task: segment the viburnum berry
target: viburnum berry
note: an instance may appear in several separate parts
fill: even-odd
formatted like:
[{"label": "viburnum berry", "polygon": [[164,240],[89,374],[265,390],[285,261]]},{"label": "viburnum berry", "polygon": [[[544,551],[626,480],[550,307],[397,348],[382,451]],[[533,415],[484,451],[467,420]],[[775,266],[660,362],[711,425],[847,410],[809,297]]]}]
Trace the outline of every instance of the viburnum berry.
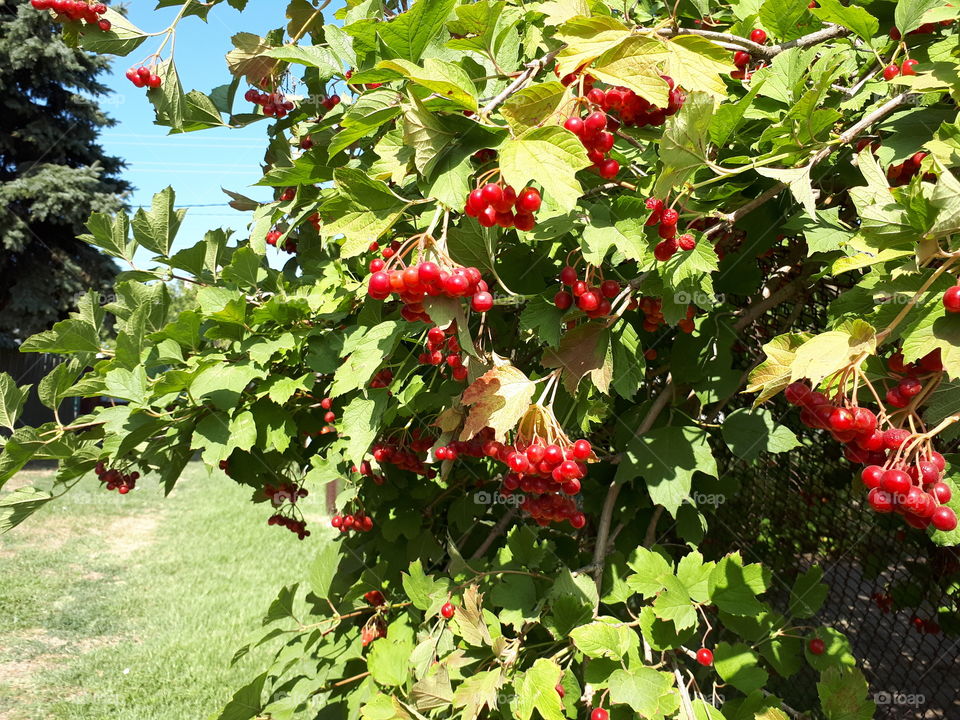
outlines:
[{"label": "viburnum berry", "polygon": [[945,532],[950,532],[956,529],[958,524],[957,518],[954,510],[946,506],[942,505],[934,510],[930,517],[931,523],[935,529]]},{"label": "viburnum berry", "polygon": [[557,308],[563,311],[568,310],[573,304],[573,297],[569,292],[563,291],[558,291],[554,297],[554,303]]},{"label": "viburnum berry", "polygon": [[890,81],[895,77],[900,74],[900,70],[899,66],[893,63],[884,67],[882,74],[885,80]]},{"label": "viburnum berry", "polygon": [[750,40],[756,43],[761,44],[765,43],[767,39],[767,34],[764,30],[759,28],[756,28],[750,32]]},{"label": "viburnum berry", "polygon": [[674,226],[677,224],[679,217],[679,213],[674,209],[668,208],[661,211],[661,220],[660,218],[661,225]]},{"label": "viburnum berry", "polygon": [[478,292],[472,296],[471,302],[471,306],[474,311],[483,313],[488,311],[493,307],[494,299],[492,295],[488,292]]},{"label": "viburnum berry", "polygon": [[734,52],[733,61],[734,65],[739,68],[744,68],[749,64],[751,57],[749,53],[743,50]]},{"label": "viburnum berry", "polygon": [[696,654],[696,659],[698,663],[704,666],[712,666],[714,659],[714,654],[709,648],[700,648]]},{"label": "viburnum berry", "polygon": [[608,711],[602,708],[594,708],[591,713],[590,720],[609,720],[609,715]]},{"label": "viburnum berry", "polygon": [[451,603],[447,601],[441,608],[440,612],[443,618],[450,620],[454,615],[456,610],[455,606]]},{"label": "viburnum berry", "polygon": [[942,300],[945,309],[951,313],[960,313],[960,285],[955,285],[947,290],[944,294]]},{"label": "viburnum berry", "polygon": [[823,639],[816,637],[808,641],[808,648],[812,655],[822,655],[826,649],[826,645]]}]

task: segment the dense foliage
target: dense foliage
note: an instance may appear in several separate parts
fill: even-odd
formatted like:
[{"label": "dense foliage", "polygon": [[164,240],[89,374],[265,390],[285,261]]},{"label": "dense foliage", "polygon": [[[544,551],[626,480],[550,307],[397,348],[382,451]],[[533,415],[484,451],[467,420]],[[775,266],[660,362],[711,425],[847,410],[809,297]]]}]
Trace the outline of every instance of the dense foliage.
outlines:
[{"label": "dense foliage", "polygon": [[[65,397],[107,395],[127,401],[74,422],[16,429],[0,453],[0,482],[35,457],[61,461],[54,487],[19,490],[3,500],[8,528],[95,470],[107,488],[126,492],[145,479],[172,489],[192,453],[248,488],[269,522],[318,547],[303,584],[283,589],[265,617],[276,660],[236,695],[220,717],[505,718],[669,718],[779,720],[812,708],[790,708],[764,688],[808,665],[820,672],[818,712],[833,720],[873,717],[873,705],[844,635],[813,620],[828,591],[815,567],[789,584],[737,553],[707,557],[700,551],[717,499],[738,491],[730,464],[795,449],[799,439],[766,404],[783,391],[817,442],[842,443],[865,507],[902,519],[940,544],[956,544],[956,489],[942,453],[957,428],[960,321],[954,276],[960,213],[956,8],[937,0],[841,4],[836,0],[692,0],[672,6],[580,0],[353,2],[330,18],[308,0],[292,0],[275,30],[236,34],[226,62],[233,81],[207,92],[184,92],[170,50],[178,21],[224,11],[219,2],[161,1],[182,10],[168,30],[150,36],[108,9],[109,31],[63,17],[65,36],[96,52],[130,55],[146,42],[158,46],[127,73],[174,133],[263,122],[271,138],[260,185],[275,188],[275,201],[263,205],[230,191],[233,207],[253,214],[246,233],[213,230],[194,246],[172,250],[182,216],[168,188],[135,215],[94,213],[85,240],[124,262],[140,247],[156,254],[154,268],[124,271],[113,303],[103,307],[91,293],[73,317],[26,341],[21,349],[69,356],[37,389],[52,409]],[[803,326],[803,308],[816,288],[832,293],[824,327]],[[2,378],[2,423],[11,428],[28,389]],[[164,281],[175,277],[197,288],[175,314]],[[313,522],[327,485],[339,487],[331,524]],[[118,320],[115,348],[104,348],[99,329],[108,313]],[[267,253],[289,253],[282,271],[269,268]]]},{"label": "dense foliage", "polygon": [[128,185],[118,177],[120,160],[106,155],[96,141],[100,129],[113,123],[97,104],[110,91],[98,80],[109,61],[69,47],[57,34],[51,19],[35,11],[26,0],[0,6],[0,88],[3,92],[3,111],[0,115],[0,259],[0,344],[10,346],[66,317],[84,291],[94,287],[106,296],[116,274],[116,264],[88,244],[76,239],[92,211],[111,212],[120,208]]}]

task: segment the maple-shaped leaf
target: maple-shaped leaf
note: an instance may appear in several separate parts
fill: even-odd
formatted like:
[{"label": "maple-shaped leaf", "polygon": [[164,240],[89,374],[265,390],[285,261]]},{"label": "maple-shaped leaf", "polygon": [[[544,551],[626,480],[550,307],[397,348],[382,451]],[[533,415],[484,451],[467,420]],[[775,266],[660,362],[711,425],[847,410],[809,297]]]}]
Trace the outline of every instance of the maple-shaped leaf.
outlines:
[{"label": "maple-shaped leaf", "polygon": [[488,371],[464,390],[461,400],[463,405],[470,407],[460,438],[461,441],[469,440],[484,428],[489,426],[493,429],[498,440],[503,440],[506,433],[514,428],[520,419],[528,411],[536,386],[522,372],[512,365],[500,365]]}]

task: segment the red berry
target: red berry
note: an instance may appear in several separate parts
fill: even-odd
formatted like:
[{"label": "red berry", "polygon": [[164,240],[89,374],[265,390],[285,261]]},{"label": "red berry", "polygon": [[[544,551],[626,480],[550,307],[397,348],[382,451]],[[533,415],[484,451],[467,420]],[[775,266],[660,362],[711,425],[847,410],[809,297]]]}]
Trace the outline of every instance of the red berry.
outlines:
[{"label": "red berry", "polygon": [[865,486],[869,489],[873,489],[880,486],[885,471],[881,466],[875,465],[870,465],[863,469],[861,473],[861,478]]},{"label": "red berry", "polygon": [[499,185],[492,183],[488,183],[481,189],[483,200],[489,205],[494,205],[503,201],[503,190]]},{"label": "red berry", "polygon": [[952,492],[949,486],[942,482],[935,483],[929,488],[929,492],[938,503],[945,504],[949,502],[952,496]]},{"label": "red berry", "polygon": [[696,654],[696,659],[698,663],[704,666],[709,666],[713,664],[714,658],[713,652],[707,648],[700,648]]},{"label": "red berry", "polygon": [[391,289],[390,279],[386,272],[380,271],[372,274],[369,279],[368,286],[369,293],[373,295],[386,295],[390,293]]},{"label": "red berry", "polygon": [[796,381],[787,386],[784,392],[786,398],[788,402],[794,405],[798,405],[804,402],[811,393],[809,386],[802,381]]},{"label": "red berry", "polygon": [[679,217],[679,213],[674,209],[669,208],[662,210],[660,223],[663,225],[674,226],[677,224]]},{"label": "red berry", "polygon": [[663,262],[667,261],[674,255],[677,250],[676,242],[671,239],[666,239],[656,245],[654,249],[654,255],[657,260]]},{"label": "red berry", "polygon": [[571,287],[577,280],[577,272],[572,266],[566,266],[561,271],[559,275],[560,282]]},{"label": "red berry", "polygon": [[598,172],[603,179],[612,179],[619,173],[620,165],[618,161],[611,158],[606,158],[598,167]]},{"label": "red berry", "polygon": [[608,299],[612,299],[619,295],[621,288],[619,283],[613,280],[607,280],[602,283],[600,288],[602,296]]},{"label": "red berry", "polygon": [[934,510],[931,516],[931,523],[935,529],[945,532],[951,532],[957,528],[957,518],[954,510],[946,506],[940,506]]},{"label": "red berry", "polygon": [[893,511],[895,503],[893,497],[887,492],[879,488],[875,488],[868,493],[868,502],[875,511],[881,513],[889,513]]},{"label": "red berry", "polygon": [[160,87],[162,83],[161,77],[155,74],[151,74],[147,80],[146,85],[151,89],[155,89]]},{"label": "red berry", "polygon": [[909,475],[905,471],[894,469],[886,470],[881,479],[881,488],[885,491],[895,496],[905,496],[911,487],[912,481]]},{"label": "red berry", "polygon": [[951,313],[960,313],[960,286],[953,286],[944,293],[942,301],[946,310]]},{"label": "red berry", "polygon": [[761,44],[765,42],[767,38],[767,33],[763,30],[758,28],[751,31],[750,36],[750,40],[756,43]]},{"label": "red berry", "polygon": [[852,413],[848,410],[844,408],[835,408],[830,415],[830,425],[831,429],[837,432],[844,432],[854,428],[854,418]]},{"label": "red berry", "polygon": [[533,215],[525,212],[518,212],[514,217],[513,225],[516,229],[524,232],[528,232],[534,229],[536,222]]},{"label": "red berry", "polygon": [[579,296],[577,304],[580,309],[586,312],[590,312],[597,309],[600,303],[599,299],[595,293],[591,291],[588,291]]},{"label": "red berry", "polygon": [[567,119],[564,124],[564,128],[579,136],[584,133],[584,121],[579,117],[574,116]]},{"label": "red berry", "polygon": [[919,61],[915,59],[907,59],[902,63],[901,70],[901,75],[917,75],[915,68]]},{"label": "red berry", "polygon": [[471,300],[471,306],[474,311],[483,313],[488,311],[493,307],[494,301],[493,296],[488,292],[479,292],[474,294]]},{"label": "red berry", "polygon": [[594,708],[591,713],[590,720],[609,720],[609,715],[608,711],[602,708]]},{"label": "red berry", "polygon": [[811,653],[815,655],[822,655],[825,651],[826,647],[825,643],[822,639],[818,638],[812,638],[808,644],[808,648]]},{"label": "red berry", "polygon": [[573,303],[573,297],[569,292],[563,291],[558,291],[554,297],[554,303],[557,308],[564,311],[570,308]]},{"label": "red berry", "polygon": [[676,241],[680,250],[685,251],[691,251],[696,245],[696,240],[693,235],[686,233],[677,237]]},{"label": "red berry", "polygon": [[589,135],[596,135],[606,129],[607,125],[607,117],[605,113],[601,111],[597,111],[590,113],[584,121],[584,126],[585,132]]},{"label": "red berry", "polygon": [[569,517],[569,522],[574,529],[579,529],[585,526],[586,522],[586,516],[582,513],[578,512]]},{"label": "red berry", "polygon": [[447,601],[441,608],[441,615],[446,619],[451,619],[454,615],[456,609],[454,605]]},{"label": "red berry", "polygon": [[890,81],[895,77],[900,74],[900,69],[895,63],[884,67],[883,72],[883,76],[885,80]]},{"label": "red berry", "polygon": [[744,51],[735,51],[733,58],[733,62],[735,66],[739,68],[743,68],[749,64],[751,57],[749,53]]},{"label": "red berry", "polygon": [[435,263],[428,261],[419,264],[417,274],[418,280],[421,285],[428,285],[440,279],[440,267]]},{"label": "red berry", "polygon": [[542,200],[539,191],[534,188],[527,188],[522,190],[517,199],[516,204],[516,209],[529,213],[535,213],[541,206]]}]

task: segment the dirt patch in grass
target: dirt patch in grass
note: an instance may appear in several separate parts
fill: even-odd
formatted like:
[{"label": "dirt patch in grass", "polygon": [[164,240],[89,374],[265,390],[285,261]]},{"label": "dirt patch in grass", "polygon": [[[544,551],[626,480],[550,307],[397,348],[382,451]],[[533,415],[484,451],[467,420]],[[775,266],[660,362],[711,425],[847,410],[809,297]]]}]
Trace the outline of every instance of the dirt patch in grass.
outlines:
[{"label": "dirt patch in grass", "polygon": [[139,515],[119,519],[109,524],[103,533],[110,548],[109,552],[113,555],[122,558],[128,558],[140,553],[152,544],[160,519],[154,515]]}]

